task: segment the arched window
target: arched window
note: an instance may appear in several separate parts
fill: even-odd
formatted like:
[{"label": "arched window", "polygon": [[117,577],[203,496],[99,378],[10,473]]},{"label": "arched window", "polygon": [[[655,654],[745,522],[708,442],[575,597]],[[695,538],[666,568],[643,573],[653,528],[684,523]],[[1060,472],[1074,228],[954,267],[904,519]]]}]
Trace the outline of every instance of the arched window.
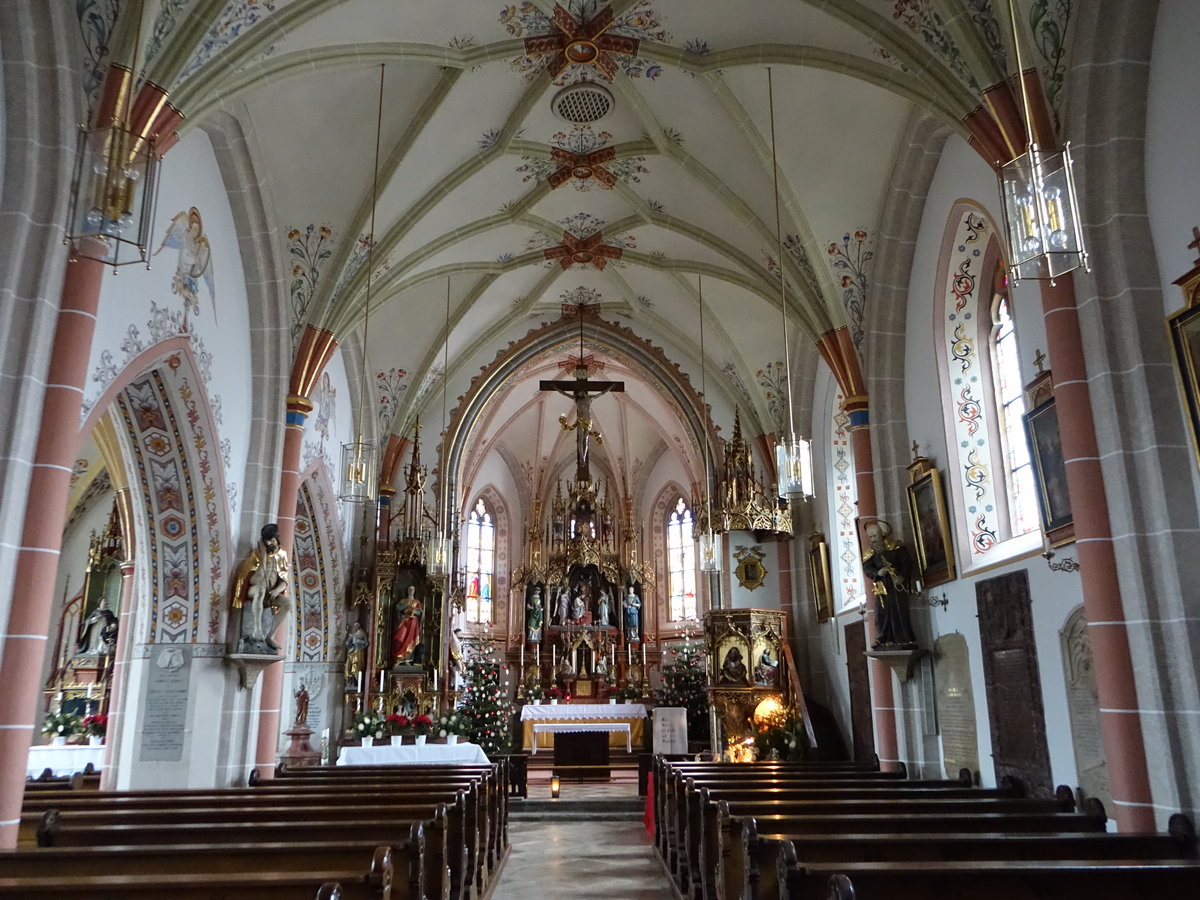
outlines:
[{"label": "arched window", "polygon": [[992,315],[992,362],[995,402],[1004,448],[1011,535],[1019,535],[1034,530],[1038,525],[1034,479],[1024,432],[1023,416],[1026,410],[1022,385],[1016,330],[1011,313],[1007,276],[1000,265],[994,292]]},{"label": "arched window", "polygon": [[464,611],[468,623],[490,623],[492,619],[492,600],[494,584],[495,550],[495,530],[490,513],[481,497],[468,517],[466,540],[466,566],[467,586]]},{"label": "arched window", "polygon": [[669,617],[673,622],[697,617],[696,596],[696,565],[692,516],[683,499],[679,498],[675,508],[669,516],[667,523],[667,541],[669,600]]}]

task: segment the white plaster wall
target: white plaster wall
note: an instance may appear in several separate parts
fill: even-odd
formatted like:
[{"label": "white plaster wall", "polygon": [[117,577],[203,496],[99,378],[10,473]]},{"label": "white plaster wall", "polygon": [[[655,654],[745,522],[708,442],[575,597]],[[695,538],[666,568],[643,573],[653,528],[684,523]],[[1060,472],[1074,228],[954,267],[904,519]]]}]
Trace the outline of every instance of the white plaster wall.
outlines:
[{"label": "white plaster wall", "polygon": [[[313,391],[314,407],[306,420],[301,452],[301,471],[306,471],[315,460],[323,460],[335,495],[341,488],[341,446],[356,439],[356,420],[344,354],[339,347],[332,356]],[[358,504],[348,504],[338,499],[336,506],[342,527],[342,545],[346,547],[358,546],[352,541],[356,518],[355,510],[360,508]]]},{"label": "white plaster wall", "polygon": [[[168,337],[175,336],[183,322],[184,299],[171,292],[180,252],[170,247],[160,249],[173,217],[195,205],[202,215],[203,232],[211,244],[215,304],[202,280],[199,286],[199,314],[187,314],[187,327],[216,426],[225,484],[231,526],[236,531],[241,505],[239,486],[243,483],[251,421],[250,370],[250,329],[244,278],[235,228],[220,172],[207,137],[196,129],[174,147],[164,161],[152,241],[152,269],[131,265],[104,276],[95,333],[84,391],[85,418],[114,379],[127,380],[126,365],[143,350]],[[152,303],[175,321],[153,321]],[[238,545],[237,533],[231,535],[231,546]]]},{"label": "white plaster wall", "polygon": [[1145,154],[1145,179],[1149,220],[1163,286],[1164,312],[1171,312],[1182,306],[1182,294],[1172,282],[1195,266],[1200,251],[1186,246],[1193,240],[1191,228],[1200,225],[1200,180],[1197,176],[1197,165],[1200,160],[1200,117],[1197,113],[1196,85],[1200,83],[1200,60],[1195,51],[1196,36],[1200,34],[1200,5],[1193,0],[1159,0],[1148,91]]},{"label": "white plaster wall", "polygon": [[[991,745],[975,598],[976,581],[1021,569],[1028,571],[1033,608],[1033,618],[1053,782],[1075,785],[1076,772],[1066,707],[1066,694],[1058,633],[1070,612],[1083,600],[1078,574],[1052,573],[1040,555],[1025,555],[1040,550],[1040,533],[1035,534],[1004,543],[1001,565],[969,576],[961,538],[955,541],[960,579],[933,591],[939,596],[943,593],[951,600],[947,609],[929,611],[930,643],[943,633],[961,632],[967,639],[976,707],[976,722],[983,782],[992,785],[995,780],[990,762]],[[982,206],[999,226],[999,203],[994,176],[977,154],[958,138],[950,138],[930,188],[917,240],[907,307],[905,373],[908,433],[951,479],[941,405],[947,400],[933,387],[939,383],[933,357],[932,328],[935,297],[941,298],[936,282],[938,258],[950,209],[961,198],[969,198]],[[1040,300],[1035,284],[1022,284],[1013,295],[1024,370],[1031,378],[1035,368],[1029,362],[1039,347],[1045,349]],[[897,688],[897,698],[910,705],[918,695],[914,685]],[[901,747],[917,747],[920,736],[902,734]],[[903,717],[909,728],[915,727],[916,715]],[[914,624],[918,625],[925,613],[914,609]],[[1059,555],[1072,555],[1072,547],[1065,547]],[[961,519],[960,510],[951,513]]]}]

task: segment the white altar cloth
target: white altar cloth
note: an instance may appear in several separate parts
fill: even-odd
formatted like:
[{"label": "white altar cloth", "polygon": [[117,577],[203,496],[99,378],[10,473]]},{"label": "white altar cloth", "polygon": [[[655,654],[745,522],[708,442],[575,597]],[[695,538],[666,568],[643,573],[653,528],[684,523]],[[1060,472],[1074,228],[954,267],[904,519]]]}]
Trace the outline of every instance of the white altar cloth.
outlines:
[{"label": "white altar cloth", "polygon": [[27,776],[37,778],[46,768],[50,768],[55,776],[69,775],[84,770],[89,762],[98,771],[102,764],[104,746],[76,745],[58,746],[40,745],[30,747],[27,759]]},{"label": "white altar cloth", "polygon": [[[552,723],[534,722],[533,729],[535,736],[544,732],[557,733],[569,732],[573,733],[586,732],[623,732],[626,738],[627,752],[632,752],[631,726],[629,722],[580,722]],[[533,754],[536,755],[538,747],[536,739],[533,745]]]},{"label": "white altar cloth", "polygon": [[539,720],[552,721],[587,720],[625,720],[633,718],[643,719],[647,714],[645,705],[638,703],[596,704],[561,703],[556,705],[552,704],[527,704],[522,708],[521,721]]},{"label": "white altar cloth", "polygon": [[342,747],[337,760],[337,766],[370,765],[432,765],[455,764],[488,764],[489,760],[479,745],[461,742],[453,745],[447,744],[404,745],[398,746],[387,744],[367,747],[357,746]]}]

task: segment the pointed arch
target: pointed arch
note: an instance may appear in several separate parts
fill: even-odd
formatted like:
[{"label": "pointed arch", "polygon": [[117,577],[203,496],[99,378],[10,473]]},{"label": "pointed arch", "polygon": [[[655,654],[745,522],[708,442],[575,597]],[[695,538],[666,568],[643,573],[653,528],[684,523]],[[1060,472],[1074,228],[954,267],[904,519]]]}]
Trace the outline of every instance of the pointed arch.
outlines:
[{"label": "pointed arch", "polygon": [[[667,541],[666,524],[671,511],[681,497],[690,508],[694,501],[693,492],[685,488],[676,481],[670,480],[655,495],[648,512],[649,526],[649,558],[655,574],[654,621],[662,624],[665,630],[678,630],[678,624],[671,621],[669,603],[669,566],[667,556]],[[643,598],[644,614],[648,611],[648,598]],[[701,614],[701,598],[697,598],[697,614]]]},{"label": "pointed arch", "polygon": [[343,621],[344,556],[334,491],[324,464],[318,460],[303,477],[298,491],[293,556],[296,613],[293,635],[295,644],[288,656],[295,662],[328,662],[338,655],[341,645]]},{"label": "pointed arch", "polygon": [[[473,491],[466,499],[464,507],[455,521],[462,522],[461,547],[466,548],[466,526],[471,512],[479,500],[483,500],[494,531],[492,570],[491,623],[506,623],[510,607],[509,597],[512,551],[510,544],[512,536],[509,507],[495,483],[490,482]],[[469,627],[484,623],[467,623]]]}]

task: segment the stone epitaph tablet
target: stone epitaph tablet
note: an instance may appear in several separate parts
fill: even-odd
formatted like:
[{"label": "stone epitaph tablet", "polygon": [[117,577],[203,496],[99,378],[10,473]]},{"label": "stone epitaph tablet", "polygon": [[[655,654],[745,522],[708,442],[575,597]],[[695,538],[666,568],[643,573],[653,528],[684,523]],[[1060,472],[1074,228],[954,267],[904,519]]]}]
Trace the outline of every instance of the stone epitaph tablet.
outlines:
[{"label": "stone epitaph tablet", "polygon": [[687,709],[680,707],[660,707],[653,710],[653,746],[655,754],[687,754],[688,748]]}]

